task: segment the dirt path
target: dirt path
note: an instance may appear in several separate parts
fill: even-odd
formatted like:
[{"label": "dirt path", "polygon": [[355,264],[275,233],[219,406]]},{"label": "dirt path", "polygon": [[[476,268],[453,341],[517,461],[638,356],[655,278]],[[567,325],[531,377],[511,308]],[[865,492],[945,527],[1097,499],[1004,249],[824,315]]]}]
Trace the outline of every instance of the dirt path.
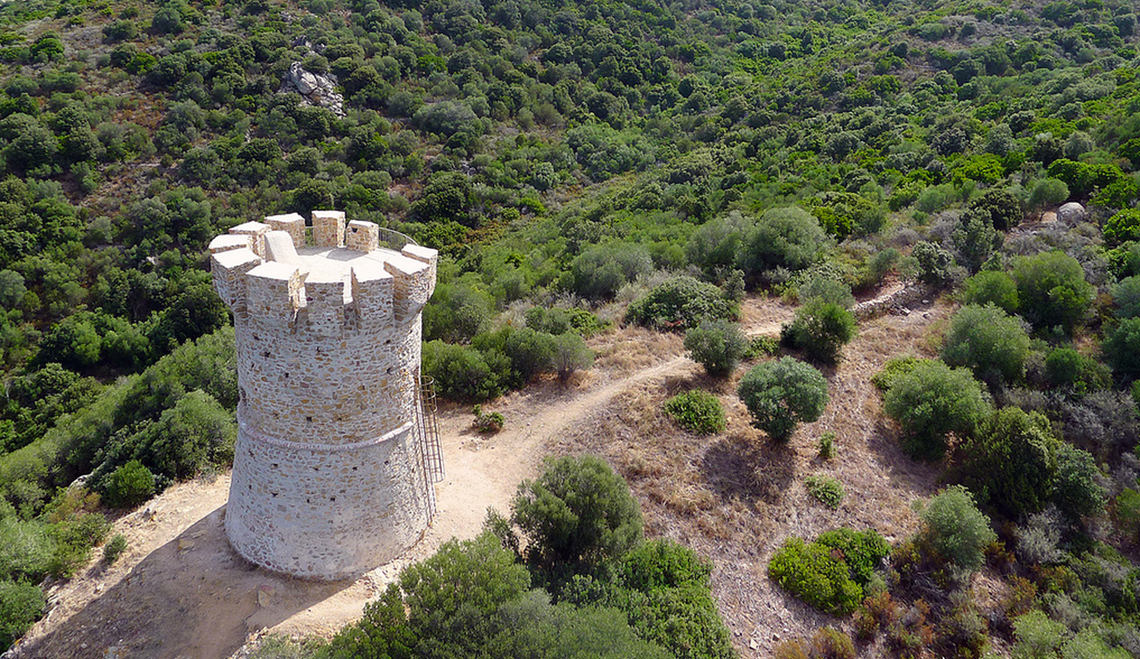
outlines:
[{"label": "dirt path", "polygon": [[[438,515],[422,541],[400,558],[353,581],[314,583],[268,573],[245,562],[230,549],[221,526],[229,484],[228,474],[173,486],[142,509],[115,522],[115,531],[127,536],[130,549],[109,569],[95,562],[73,580],[49,588],[50,614],[34,626],[12,653],[12,657],[226,657],[260,633],[329,634],[359,616],[365,603],[395,577],[403,566],[431,554],[447,538],[470,538],[479,532],[489,506],[505,512],[520,480],[535,476],[553,438],[569,428],[581,429],[615,396],[654,381],[695,373],[698,367],[682,355],[678,340],[633,329],[621,329],[592,342],[597,350],[614,355],[578,381],[565,385],[545,381],[499,399],[486,408],[503,413],[507,421],[504,431],[488,439],[471,432],[469,408],[442,409],[439,418],[447,475],[437,487]],[[745,301],[744,328],[751,335],[775,333],[793,315],[793,308],[776,300],[758,298]],[[619,357],[640,351],[641,356],[632,362]]]}]

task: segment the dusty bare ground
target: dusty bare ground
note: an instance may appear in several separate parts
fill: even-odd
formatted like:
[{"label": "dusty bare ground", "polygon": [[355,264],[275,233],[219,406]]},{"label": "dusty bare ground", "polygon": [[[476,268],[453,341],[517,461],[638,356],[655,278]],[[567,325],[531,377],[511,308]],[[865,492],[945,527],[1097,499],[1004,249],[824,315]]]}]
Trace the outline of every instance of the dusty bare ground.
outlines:
[{"label": "dusty bare ground", "polygon": [[[818,612],[773,586],[766,576],[766,566],[774,550],[790,535],[809,537],[836,526],[877,529],[890,540],[916,529],[917,520],[910,505],[931,493],[937,469],[910,461],[899,449],[894,430],[881,419],[879,394],[869,379],[888,359],[905,354],[925,355],[950,308],[939,303],[903,316],[888,316],[864,322],[856,339],[845,348],[843,362],[828,371],[830,401],[820,421],[801,427],[786,446],[775,445],[747,423],[747,412],[735,396],[736,383],[712,380],[694,368],[674,371],[664,378],[634,384],[597,411],[592,422],[577,425],[554,446],[554,453],[594,452],[603,455],[621,471],[642,503],[649,535],[671,537],[692,547],[713,562],[712,590],[742,656],[768,657],[779,640],[810,635],[818,626],[850,624]],[[713,437],[696,437],[678,430],[660,411],[665,397],[697,386],[719,394],[730,420],[726,432]],[[823,473],[840,479],[848,495],[834,512],[815,501],[805,490],[804,477]],[[827,430],[837,433],[835,457],[827,462],[818,458],[818,437]]]},{"label": "dusty bare ground", "polygon": [[[74,579],[50,588],[51,613],[33,627],[14,653],[14,657],[226,657],[265,632],[328,635],[359,616],[364,605],[407,564],[431,554],[444,540],[478,534],[489,505],[504,511],[520,480],[536,474],[544,455],[594,450],[610,459],[630,481],[645,510],[649,535],[673,537],[691,545],[714,562],[713,592],[744,656],[766,656],[776,639],[810,632],[815,626],[835,622],[770,587],[763,570],[771,551],[789,534],[809,535],[840,524],[875,527],[884,532],[906,532],[915,525],[909,502],[926,494],[934,473],[902,457],[889,430],[878,422],[878,397],[868,379],[891,356],[924,350],[930,325],[947,314],[942,306],[904,316],[869,321],[846,351],[843,364],[829,376],[832,398],[822,420],[800,429],[786,448],[773,446],[747,424],[731,383],[710,381],[684,356],[679,338],[628,328],[608,333],[590,342],[599,356],[594,369],[568,384],[541,382],[485,406],[506,416],[507,428],[493,437],[482,437],[470,431],[470,409],[453,405],[439,412],[448,477],[437,486],[439,513],[423,540],[399,559],[350,582],[314,583],[268,573],[245,562],[227,546],[222,527],[229,475],[177,485],[114,525],[130,541],[127,553],[110,569],[94,563]],[[713,438],[696,438],[676,430],[659,412],[661,401],[673,391],[700,385],[720,393],[731,417],[728,432]],[[744,324],[750,334],[774,334],[795,310],[776,300],[754,298],[745,303]],[[814,503],[803,488],[803,476],[819,471],[840,477],[849,494],[837,512]],[[824,464],[815,456],[815,437],[828,428],[839,433],[837,458]]]}]

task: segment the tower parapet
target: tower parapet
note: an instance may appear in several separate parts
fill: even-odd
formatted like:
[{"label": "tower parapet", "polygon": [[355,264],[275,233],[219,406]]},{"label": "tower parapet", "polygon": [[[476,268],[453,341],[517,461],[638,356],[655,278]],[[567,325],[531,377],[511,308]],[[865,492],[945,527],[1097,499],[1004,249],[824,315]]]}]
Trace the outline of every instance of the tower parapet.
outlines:
[{"label": "tower parapet", "polygon": [[438,253],[410,242],[398,251],[378,247],[379,226],[355,220],[346,227],[341,211],[313,211],[313,245],[306,245],[304,226],[295,214],[242,224],[210,242],[211,264],[216,290],[234,314],[239,390],[239,432],[225,526],[231,543],[245,558],[270,569],[305,577],[338,578],[363,572],[396,556],[419,537],[433,515],[434,495],[425,465],[417,419],[422,307],[434,289]]}]

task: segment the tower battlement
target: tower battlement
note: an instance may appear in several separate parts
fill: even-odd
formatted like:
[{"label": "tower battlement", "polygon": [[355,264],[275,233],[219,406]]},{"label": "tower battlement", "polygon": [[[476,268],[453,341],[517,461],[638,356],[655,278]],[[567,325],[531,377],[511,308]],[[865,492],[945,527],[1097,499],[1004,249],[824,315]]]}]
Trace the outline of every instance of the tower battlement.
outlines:
[{"label": "tower battlement", "polygon": [[399,251],[379,247],[379,227],[372,222],[352,221],[345,228],[343,213],[314,210],[314,233],[332,244],[306,246],[303,219],[296,214],[267,217],[267,223],[247,222],[217,237],[209,244],[215,285],[221,297],[235,314],[247,314],[272,322],[284,322],[299,331],[311,326],[315,330],[373,331],[388,327],[400,327],[415,319],[435,288],[437,251],[409,243]]},{"label": "tower battlement", "polygon": [[372,222],[347,221],[342,211],[313,211],[311,233],[299,214],[276,215],[237,226],[210,241],[211,267],[216,290],[234,314],[239,396],[239,430],[226,521],[226,532],[234,548],[250,561],[274,570],[305,577],[338,578],[360,573],[396,556],[420,536],[434,512],[434,494],[426,463],[419,395],[422,309],[434,289],[438,252],[401,239],[394,249],[381,245],[390,234]]}]

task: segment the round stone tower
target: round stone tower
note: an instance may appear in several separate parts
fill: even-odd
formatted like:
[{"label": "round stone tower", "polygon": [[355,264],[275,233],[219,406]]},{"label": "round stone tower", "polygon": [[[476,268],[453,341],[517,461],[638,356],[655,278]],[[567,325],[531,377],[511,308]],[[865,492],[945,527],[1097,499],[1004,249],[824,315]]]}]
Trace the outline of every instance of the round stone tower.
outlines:
[{"label": "round stone tower", "polygon": [[209,243],[215,288],[234,314],[239,394],[238,433],[225,526],[230,543],[245,558],[265,568],[302,577],[334,579],[360,574],[395,557],[419,538],[434,514],[433,462],[419,397],[422,308],[434,289],[438,252],[399,240],[400,250],[380,248],[380,228],[372,222],[351,221],[346,228],[344,212],[313,211],[311,239],[300,214],[281,215],[237,226]]}]

